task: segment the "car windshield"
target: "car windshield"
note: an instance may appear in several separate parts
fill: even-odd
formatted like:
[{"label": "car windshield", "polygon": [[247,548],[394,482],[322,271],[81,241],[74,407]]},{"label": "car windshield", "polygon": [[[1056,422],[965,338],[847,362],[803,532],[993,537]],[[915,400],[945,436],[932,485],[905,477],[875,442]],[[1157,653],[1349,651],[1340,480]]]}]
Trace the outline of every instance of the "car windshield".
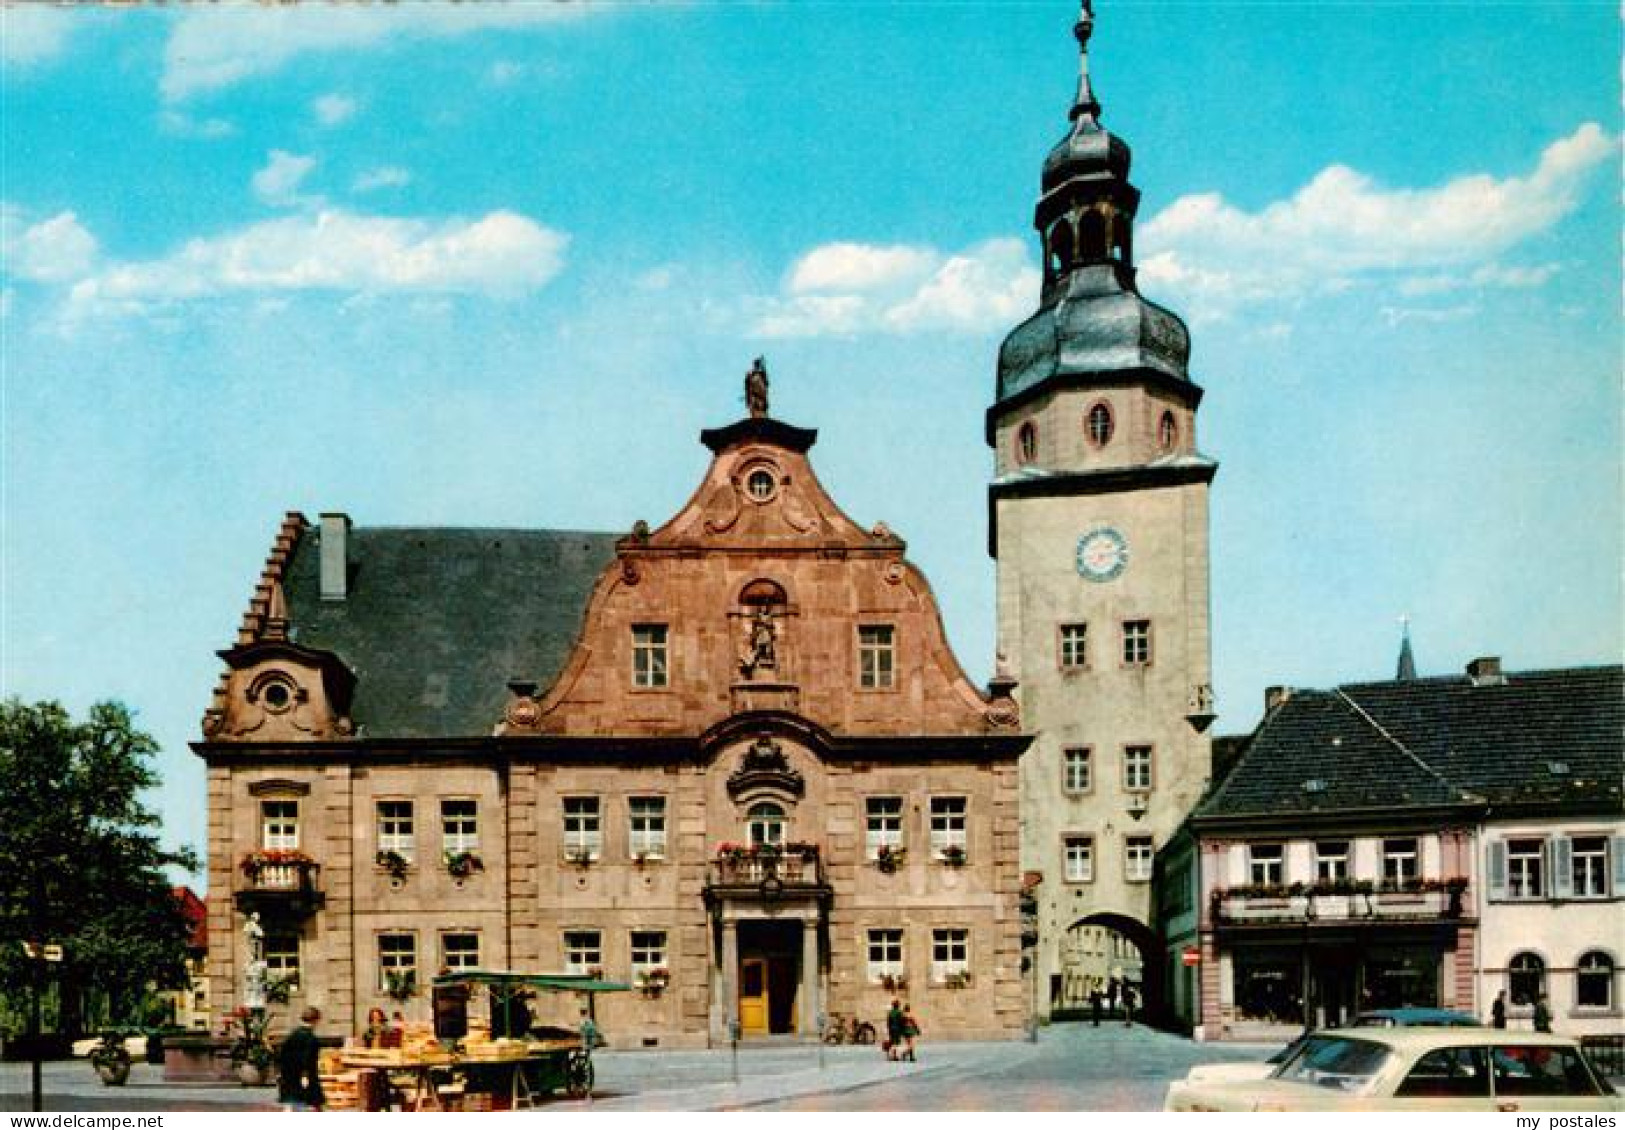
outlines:
[{"label": "car windshield", "polygon": [[1298,1052],[1278,1069],[1274,1077],[1278,1080],[1302,1083],[1358,1094],[1365,1094],[1393,1053],[1384,1045],[1367,1041],[1328,1035],[1316,1035],[1306,1040]]}]

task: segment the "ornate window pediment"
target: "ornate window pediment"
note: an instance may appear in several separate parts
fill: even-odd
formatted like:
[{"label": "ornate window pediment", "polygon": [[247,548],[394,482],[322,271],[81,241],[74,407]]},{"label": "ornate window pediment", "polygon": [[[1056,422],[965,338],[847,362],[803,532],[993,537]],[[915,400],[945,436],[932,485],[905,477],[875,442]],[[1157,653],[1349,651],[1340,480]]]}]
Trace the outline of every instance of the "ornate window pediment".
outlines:
[{"label": "ornate window pediment", "polygon": [[744,793],[762,790],[782,793],[799,798],[805,794],[805,782],[802,774],[793,768],[779,743],[764,735],[745,751],[735,772],[728,777],[727,788],[730,796],[736,800]]}]

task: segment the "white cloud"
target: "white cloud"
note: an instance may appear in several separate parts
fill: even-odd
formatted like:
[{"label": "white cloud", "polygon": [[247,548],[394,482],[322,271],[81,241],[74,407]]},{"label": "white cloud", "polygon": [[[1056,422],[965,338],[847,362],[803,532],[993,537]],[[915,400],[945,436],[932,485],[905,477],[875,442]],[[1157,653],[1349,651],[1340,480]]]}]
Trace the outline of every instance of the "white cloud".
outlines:
[{"label": "white cloud", "polygon": [[236,128],[231,122],[218,118],[199,119],[172,109],[164,109],[159,116],[159,125],[162,131],[169,135],[207,140],[217,140],[235,134]]},{"label": "white cloud", "polygon": [[1593,172],[1615,152],[1618,143],[1593,122],[1546,147],[1529,176],[1499,179],[1478,172],[1426,189],[1388,188],[1347,166],[1329,166],[1291,197],[1247,213],[1213,193],[1183,197],[1140,227],[1141,281],[1167,288],[1191,306],[1194,316],[1223,317],[1240,306],[1348,288],[1366,280],[1395,276],[1418,293],[1463,287],[1529,287],[1544,284],[1555,268],[1517,268],[1496,263],[1498,257],[1548,230],[1577,206]]},{"label": "white cloud", "polygon": [[54,58],[62,52],[75,23],[69,10],[66,6],[39,4],[25,6],[6,4],[0,11],[0,61],[12,66],[25,66],[44,63]]},{"label": "white cloud", "polygon": [[263,201],[274,206],[292,206],[306,201],[298,192],[300,186],[317,163],[315,158],[293,154],[280,150],[272,150],[268,157],[268,163],[254,174],[251,184],[254,192]]},{"label": "white cloud", "polygon": [[770,338],[877,333],[905,334],[933,330],[980,332],[1010,323],[1030,311],[1037,298],[1040,276],[1020,239],[993,239],[952,254],[913,245],[874,245],[844,242],[821,245],[801,257],[788,273],[783,294],[753,302],[754,331]]},{"label": "white cloud", "polygon": [[334,93],[319,96],[312,104],[312,111],[319,124],[329,128],[337,126],[352,118],[357,111],[358,105],[354,98]]},{"label": "white cloud", "polygon": [[403,187],[411,182],[412,177],[409,171],[397,166],[382,166],[364,171],[357,175],[352,184],[352,191],[363,193],[388,188]]},{"label": "white cloud", "polygon": [[388,293],[515,295],[545,285],[561,271],[568,237],[514,212],[496,211],[478,219],[419,220],[366,216],[336,210],[316,214],[279,217],[217,237],[194,239],[164,258],[145,262],[114,264],[77,283],[71,295],[77,309],[129,309],[130,305],[213,298],[236,293],[262,295],[309,291],[335,292],[366,295]]},{"label": "white cloud", "polygon": [[613,6],[534,2],[501,4],[245,5],[189,6],[175,21],[166,47],[160,90],[170,102],[226,87],[250,78],[274,73],[301,53],[364,50],[400,40],[449,37],[493,29],[520,30],[545,26]]},{"label": "white cloud", "polygon": [[41,283],[58,283],[81,277],[90,271],[96,260],[98,251],[96,239],[79,222],[74,211],[64,211],[45,220],[30,223],[22,209],[9,204],[0,209],[0,262],[4,262],[6,274],[25,281]]},{"label": "white cloud", "polygon": [[510,85],[523,75],[525,69],[523,65],[509,60],[498,60],[489,67],[486,74],[487,82],[492,85],[503,86]]}]

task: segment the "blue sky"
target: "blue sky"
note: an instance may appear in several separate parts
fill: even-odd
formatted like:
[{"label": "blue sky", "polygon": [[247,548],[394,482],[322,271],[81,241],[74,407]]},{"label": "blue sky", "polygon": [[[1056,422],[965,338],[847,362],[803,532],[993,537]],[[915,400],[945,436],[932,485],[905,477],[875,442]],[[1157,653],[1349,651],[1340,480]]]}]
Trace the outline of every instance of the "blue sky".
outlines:
[{"label": "blue sky", "polygon": [[[0,10],[3,459],[0,673],[4,694],[68,704],[123,698],[163,744],[161,804],[172,840],[203,845],[203,772],[187,748],[283,511],[345,510],[361,525],[461,524],[623,529],[681,506],[707,464],[695,433],[741,415],[740,380],[754,355],[768,355],[777,417],[821,429],[814,465],[854,519],[892,525],[935,585],[959,657],[977,679],[993,668],[993,566],[984,549],[989,452],[981,437],[999,339],[1035,305],[1037,260],[1029,225],[1042,157],[1063,132],[1076,74],[1072,0],[994,3],[552,4]],[[1134,146],[1141,288],[1191,323],[1194,377],[1206,390],[1198,442],[1222,464],[1213,495],[1214,659],[1223,733],[1251,727],[1267,684],[1319,685],[1391,676],[1405,612],[1423,673],[1450,673],[1478,654],[1501,654],[1511,669],[1618,661],[1621,653],[1619,18],[1610,4],[1100,3],[1091,61],[1106,124]]]}]

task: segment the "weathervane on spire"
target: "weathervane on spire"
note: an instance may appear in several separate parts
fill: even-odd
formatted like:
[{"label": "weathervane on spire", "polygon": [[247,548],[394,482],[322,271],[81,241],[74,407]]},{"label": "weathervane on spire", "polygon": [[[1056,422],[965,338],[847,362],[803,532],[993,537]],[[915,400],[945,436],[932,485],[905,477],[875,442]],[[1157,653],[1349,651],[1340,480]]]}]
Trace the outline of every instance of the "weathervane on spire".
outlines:
[{"label": "weathervane on spire", "polygon": [[769,409],[769,380],[764,357],[757,357],[745,378],[745,397],[750,416],[754,418],[767,417]]},{"label": "weathervane on spire", "polygon": [[1088,67],[1088,45],[1094,26],[1094,18],[1092,0],[1082,0],[1079,19],[1073,29],[1080,48],[1080,76],[1078,94],[1069,116],[1074,120],[1086,116],[1094,120],[1100,113],[1100,104],[1093,94]]}]

